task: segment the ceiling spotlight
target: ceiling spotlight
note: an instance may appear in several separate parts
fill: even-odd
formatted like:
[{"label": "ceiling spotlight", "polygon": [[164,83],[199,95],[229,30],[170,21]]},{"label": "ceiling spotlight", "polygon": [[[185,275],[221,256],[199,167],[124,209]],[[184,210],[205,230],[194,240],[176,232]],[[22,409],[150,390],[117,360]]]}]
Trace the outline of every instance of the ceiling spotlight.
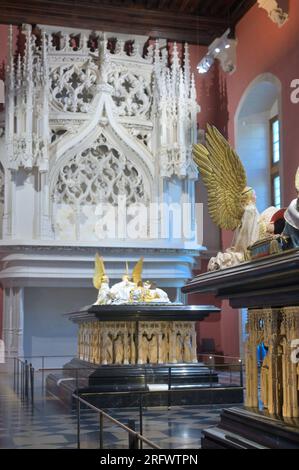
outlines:
[{"label": "ceiling spotlight", "polygon": [[236,49],[237,41],[233,39],[229,39],[230,29],[227,29],[224,34],[220,37],[215,39],[208,49],[208,52],[204,58],[200,62],[197,67],[199,73],[202,74],[207,73],[213,64],[216,58],[220,63],[223,70],[228,73],[233,73],[236,68]]},{"label": "ceiling spotlight", "polygon": [[197,69],[200,74],[204,74],[208,72],[213,64],[214,62],[214,58],[210,55],[206,55],[199,63],[197,67]]}]

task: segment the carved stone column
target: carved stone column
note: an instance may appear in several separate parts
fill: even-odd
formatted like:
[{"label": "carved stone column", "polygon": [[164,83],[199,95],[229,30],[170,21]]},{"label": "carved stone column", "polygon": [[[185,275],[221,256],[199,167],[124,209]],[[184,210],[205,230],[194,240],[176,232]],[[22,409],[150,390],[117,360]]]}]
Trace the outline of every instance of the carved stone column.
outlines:
[{"label": "carved stone column", "polygon": [[5,346],[5,356],[7,357],[23,356],[24,354],[23,344],[24,322],[24,289],[20,287],[13,287],[11,288],[5,288],[3,304],[4,308],[3,323],[3,335]]},{"label": "carved stone column", "polygon": [[163,335],[162,330],[158,335],[158,364],[163,364],[163,347],[162,343],[163,339]]},{"label": "carved stone column", "polygon": [[283,416],[289,418],[299,418],[299,401],[298,378],[297,370],[298,364],[292,361],[292,341],[299,339],[299,307],[285,307],[282,311],[283,320],[282,321],[281,331],[284,336],[283,345],[283,375],[284,379],[283,388]]},{"label": "carved stone column", "polygon": [[172,363],[176,364],[177,363],[176,350],[176,344],[177,330],[176,325],[175,323],[171,323],[169,326],[169,362]]},{"label": "carved stone column", "polygon": [[192,363],[198,363],[197,354],[197,340],[196,325],[194,322],[192,325],[192,334],[191,338],[192,342]]},{"label": "carved stone column", "polygon": [[128,339],[129,341],[128,332],[128,325],[126,324],[125,323],[123,337],[124,356],[124,364],[127,365],[129,364],[129,346]]},{"label": "carved stone column", "polygon": [[257,350],[259,327],[259,323],[261,312],[260,310],[249,310],[248,314],[247,331],[248,337],[246,345],[245,361],[246,373],[246,395],[245,406],[253,408],[258,408],[258,373],[257,354]]},{"label": "carved stone column", "polygon": [[103,365],[107,365],[107,349],[106,351],[107,343],[107,339],[108,333],[106,328],[104,324],[103,323],[101,338],[101,364]]},{"label": "carved stone column", "polygon": [[268,387],[267,394],[268,398],[267,403],[267,407],[270,414],[275,415],[281,415],[281,409],[282,396],[281,389],[281,367],[278,362],[279,356],[278,351],[280,340],[281,312],[277,309],[263,309],[264,327],[264,342],[268,347]]}]

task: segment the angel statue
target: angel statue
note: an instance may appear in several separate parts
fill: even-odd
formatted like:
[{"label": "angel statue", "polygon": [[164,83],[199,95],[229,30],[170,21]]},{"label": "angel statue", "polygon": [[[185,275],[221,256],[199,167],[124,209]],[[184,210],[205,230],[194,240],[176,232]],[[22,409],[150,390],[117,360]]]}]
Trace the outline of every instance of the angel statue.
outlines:
[{"label": "angel statue", "polygon": [[133,270],[132,276],[133,282],[130,279],[128,267],[128,263],[126,263],[126,273],[122,278],[122,282],[116,284],[110,289],[110,294],[113,300],[113,304],[119,304],[128,303],[132,300],[131,292],[138,288],[138,286],[142,280],[143,258],[141,258],[136,264]]},{"label": "angel statue", "polygon": [[200,144],[194,145],[193,150],[194,160],[198,166],[208,193],[208,203],[210,216],[219,228],[234,231],[233,245],[223,253],[219,253],[216,258],[211,258],[208,269],[213,270],[221,269],[239,264],[246,259],[247,248],[259,239],[259,213],[256,207],[256,195],[254,189],[247,186],[246,173],[239,157],[219,131],[213,126],[208,125],[206,140],[206,146]]},{"label": "angel statue", "polygon": [[285,212],[284,216],[285,220],[285,228],[283,234],[284,235],[290,238],[292,248],[296,248],[299,247],[299,167],[298,167],[295,179],[295,185],[297,193],[297,198],[292,201],[288,208]]},{"label": "angel statue", "polygon": [[104,305],[111,304],[110,290],[109,285],[109,279],[106,274],[105,269],[104,262],[102,257],[100,257],[98,253],[96,253],[95,262],[95,271],[94,275],[93,280],[94,287],[98,290],[98,297],[95,305]]}]

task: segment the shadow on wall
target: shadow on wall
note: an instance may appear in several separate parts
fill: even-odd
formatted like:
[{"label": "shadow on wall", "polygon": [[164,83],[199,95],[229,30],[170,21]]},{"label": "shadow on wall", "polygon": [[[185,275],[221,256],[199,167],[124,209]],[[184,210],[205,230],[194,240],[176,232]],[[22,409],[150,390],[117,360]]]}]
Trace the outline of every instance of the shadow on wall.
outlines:
[{"label": "shadow on wall", "polygon": [[199,101],[201,105],[202,111],[199,116],[199,123],[200,127],[205,129],[207,123],[215,125],[226,138],[228,134],[228,124],[229,118],[228,101],[226,81],[226,77],[220,72],[218,63],[216,63],[206,75],[201,75],[198,84]]}]

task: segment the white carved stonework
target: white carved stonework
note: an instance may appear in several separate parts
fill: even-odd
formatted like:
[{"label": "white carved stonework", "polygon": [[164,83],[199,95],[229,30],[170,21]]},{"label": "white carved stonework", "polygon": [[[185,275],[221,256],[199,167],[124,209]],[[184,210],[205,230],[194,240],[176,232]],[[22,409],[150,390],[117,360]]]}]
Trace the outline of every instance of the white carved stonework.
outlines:
[{"label": "white carved stonework", "polygon": [[96,205],[99,201],[108,202],[114,205],[117,204],[119,196],[125,196],[127,204],[134,204],[138,202],[145,201],[149,198],[145,190],[142,176],[130,161],[125,156],[120,154],[116,149],[110,146],[104,136],[100,136],[93,146],[72,158],[61,170],[55,188],[53,196],[55,202],[59,203],[79,205],[82,204],[92,204]]},{"label": "white carved stonework", "polygon": [[[4,170],[0,175],[4,185],[0,204],[3,208],[2,252],[6,246],[17,256],[10,270],[5,268],[9,255],[2,256],[1,285],[21,289],[25,286],[48,285],[50,278],[56,287],[75,287],[76,282],[82,282],[81,289],[90,288],[95,251],[106,251],[106,258],[111,254],[111,270],[115,273],[115,279],[121,278],[125,261],[125,249],[129,249],[129,255],[134,261],[136,249],[148,254],[145,263],[148,278],[178,293],[180,288],[191,275],[192,263],[202,248],[198,243],[194,212],[197,171],[192,159],[192,145],[197,142],[197,115],[200,109],[197,101],[195,84],[190,65],[188,46],[184,47],[184,58],[181,62],[176,45],[170,50],[164,40],[153,45],[148,37],[38,25],[24,25],[18,33],[9,27],[8,49],[5,78],[5,132],[0,139],[0,161]],[[125,197],[124,231],[112,238],[110,230],[114,222],[110,218],[102,231],[97,226],[102,217],[97,208],[107,203],[116,208],[119,196]],[[162,206],[165,212],[143,215],[134,226],[141,228],[141,235],[135,238],[129,236],[127,228],[134,219],[134,208],[139,205],[150,211],[153,204]],[[64,269],[63,264],[76,258],[76,250],[89,246],[92,252],[85,263],[79,255],[75,263]],[[28,247],[40,247],[38,259],[33,262],[21,257]],[[165,217],[167,210],[164,206],[172,202],[181,208],[180,215]],[[11,290],[9,295],[19,302],[18,310],[22,310],[21,297]],[[189,202],[192,216],[187,218],[182,202]],[[6,316],[9,321],[14,314],[6,301]],[[60,246],[66,249],[65,261],[60,261]],[[25,44],[21,51],[16,44]],[[49,271],[52,261],[55,266]]]},{"label": "white carved stonework", "polygon": [[137,72],[130,71],[127,66],[121,66],[121,67],[114,63],[108,76],[108,82],[113,88],[113,93],[112,95],[115,106],[116,113],[120,116],[136,116],[148,118],[150,117],[150,112],[152,100],[150,84],[143,75]]},{"label": "white carved stonework", "polygon": [[59,111],[80,112],[87,113],[90,109],[90,105],[96,93],[97,69],[94,64],[93,65],[90,60],[81,66],[75,63],[69,66],[62,65],[51,72],[50,77],[51,105]]},{"label": "white carved stonework", "polygon": [[1,219],[0,228],[0,234],[2,237],[2,231],[3,227],[2,226],[3,222],[4,208],[4,200],[5,194],[4,196],[5,182],[5,176],[3,167],[0,163],[0,221]]}]

